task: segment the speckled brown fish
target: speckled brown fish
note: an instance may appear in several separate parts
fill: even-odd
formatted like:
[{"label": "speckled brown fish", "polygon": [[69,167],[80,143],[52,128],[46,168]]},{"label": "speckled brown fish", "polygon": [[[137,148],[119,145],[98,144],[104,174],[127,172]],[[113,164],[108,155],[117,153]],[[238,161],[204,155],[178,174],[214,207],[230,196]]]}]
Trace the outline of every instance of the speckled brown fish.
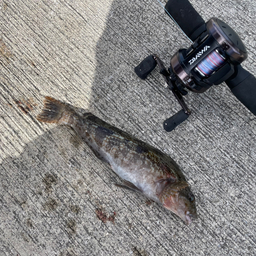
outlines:
[{"label": "speckled brown fish", "polygon": [[96,155],[98,157],[109,164],[116,174],[120,176],[124,181],[123,185],[137,191],[139,191],[151,199],[161,204],[166,208],[170,210],[181,218],[186,224],[190,224],[197,216],[196,212],[195,199],[184,176],[175,162],[171,158],[155,148],[133,137],[117,128],[110,125],[90,113],[81,116],[69,105],[61,102],[50,97],[46,97],[43,111],[37,118],[40,122],[54,123],[71,126],[90,147]]}]

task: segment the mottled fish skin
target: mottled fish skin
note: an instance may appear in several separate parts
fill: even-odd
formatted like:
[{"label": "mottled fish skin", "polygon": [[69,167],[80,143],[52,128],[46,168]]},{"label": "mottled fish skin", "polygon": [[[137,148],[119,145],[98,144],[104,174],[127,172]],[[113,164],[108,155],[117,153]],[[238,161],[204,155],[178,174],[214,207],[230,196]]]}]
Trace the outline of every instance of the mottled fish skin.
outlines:
[{"label": "mottled fish skin", "polygon": [[179,216],[188,224],[192,221],[192,218],[196,218],[196,210],[194,196],[190,190],[185,178],[178,166],[171,158],[155,148],[131,136],[127,133],[107,123],[95,116],[89,113],[81,116],[70,106],[60,102],[50,97],[46,97],[45,102],[45,107],[41,114],[38,116],[38,120],[45,122],[63,124],[71,126],[91,148],[98,158],[109,163],[114,172],[124,180],[130,182],[140,191],[149,198],[159,203]]}]

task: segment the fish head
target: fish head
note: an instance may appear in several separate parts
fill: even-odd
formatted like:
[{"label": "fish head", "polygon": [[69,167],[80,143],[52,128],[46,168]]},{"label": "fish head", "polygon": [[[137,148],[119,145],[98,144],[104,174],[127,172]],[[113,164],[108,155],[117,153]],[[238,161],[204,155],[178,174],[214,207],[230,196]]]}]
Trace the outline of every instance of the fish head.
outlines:
[{"label": "fish head", "polygon": [[160,197],[161,202],[162,202],[164,207],[169,210],[176,214],[178,216],[188,225],[195,219],[197,218],[197,214],[195,201],[195,197],[191,191],[187,183],[185,182],[178,182],[180,183],[167,185],[163,190],[162,194]]}]

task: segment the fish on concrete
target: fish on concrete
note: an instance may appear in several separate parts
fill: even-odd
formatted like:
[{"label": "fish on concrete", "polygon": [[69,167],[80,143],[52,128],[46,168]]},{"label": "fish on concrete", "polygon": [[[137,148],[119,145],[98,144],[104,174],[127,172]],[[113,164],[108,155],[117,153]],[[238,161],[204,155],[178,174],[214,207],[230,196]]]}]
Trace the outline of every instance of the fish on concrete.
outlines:
[{"label": "fish on concrete", "polygon": [[50,97],[45,97],[44,108],[37,118],[40,122],[53,123],[61,125],[66,125],[72,127],[85,143],[87,143],[98,158],[108,163],[116,174],[123,179],[123,186],[142,193],[147,197],[162,205],[180,217],[186,224],[190,224],[197,216],[195,198],[186,180],[179,167],[172,158],[146,143],[133,137],[127,133],[107,123],[90,113],[80,115],[72,106]]}]

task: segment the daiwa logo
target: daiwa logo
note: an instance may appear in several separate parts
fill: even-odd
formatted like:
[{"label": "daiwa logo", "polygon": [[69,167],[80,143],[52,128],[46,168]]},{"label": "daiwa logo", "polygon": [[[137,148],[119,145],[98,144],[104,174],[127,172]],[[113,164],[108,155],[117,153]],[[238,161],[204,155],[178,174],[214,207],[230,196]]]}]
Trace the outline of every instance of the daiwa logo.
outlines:
[{"label": "daiwa logo", "polygon": [[189,61],[190,66],[191,65],[199,58],[211,47],[209,46],[205,46],[202,50],[197,53],[195,57],[194,57],[190,60]]}]

